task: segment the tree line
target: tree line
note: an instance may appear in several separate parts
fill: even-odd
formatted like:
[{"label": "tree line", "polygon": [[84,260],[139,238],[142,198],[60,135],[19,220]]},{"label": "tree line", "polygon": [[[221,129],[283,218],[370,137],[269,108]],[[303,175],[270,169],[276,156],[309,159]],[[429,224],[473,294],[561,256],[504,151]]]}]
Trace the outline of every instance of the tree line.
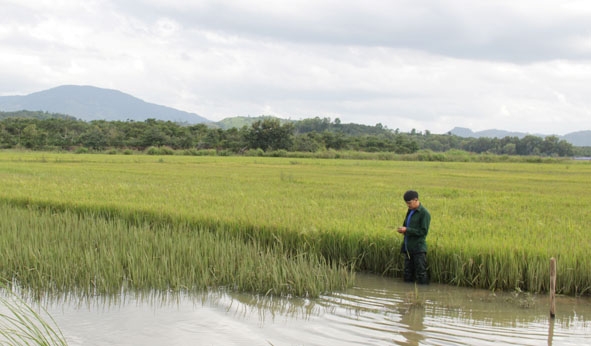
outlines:
[{"label": "tree line", "polygon": [[326,150],[376,152],[391,152],[399,154],[411,154],[423,149],[441,153],[451,150],[461,150],[478,154],[485,153],[504,155],[534,155],[559,157],[572,156],[576,153],[573,145],[555,136],[541,137],[536,136],[493,138],[465,138],[450,134],[435,134],[413,130],[407,133],[389,129],[380,124],[373,126],[354,124],[342,124],[339,119],[315,118],[293,121],[281,121],[275,118],[263,117],[249,125],[224,129],[204,124],[191,125],[153,119],[142,121],[112,121],[98,120],[87,122],[64,115],[23,111],[11,113],[0,112],[0,149],[25,148],[33,150],[74,150],[81,148],[98,151],[109,149],[122,149],[145,150],[151,147],[166,147],[174,150],[185,149],[201,150],[211,149],[237,155],[248,150],[310,152],[317,152]]}]

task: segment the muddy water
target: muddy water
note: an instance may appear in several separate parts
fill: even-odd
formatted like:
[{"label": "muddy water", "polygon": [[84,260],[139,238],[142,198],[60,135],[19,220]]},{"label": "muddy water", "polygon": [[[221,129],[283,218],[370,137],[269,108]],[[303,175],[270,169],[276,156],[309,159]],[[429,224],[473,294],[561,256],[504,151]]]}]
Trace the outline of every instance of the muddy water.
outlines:
[{"label": "muddy water", "polygon": [[312,300],[302,299],[272,299],[240,294],[210,293],[195,297],[150,295],[107,300],[99,299],[75,303],[71,300],[50,303],[47,308],[71,345],[493,345],[591,345],[591,299],[558,297],[556,319],[549,319],[548,297],[512,293],[494,294],[489,291],[466,289],[434,284],[416,289],[414,285],[402,283],[398,280],[358,274],[356,287],[344,292]]}]

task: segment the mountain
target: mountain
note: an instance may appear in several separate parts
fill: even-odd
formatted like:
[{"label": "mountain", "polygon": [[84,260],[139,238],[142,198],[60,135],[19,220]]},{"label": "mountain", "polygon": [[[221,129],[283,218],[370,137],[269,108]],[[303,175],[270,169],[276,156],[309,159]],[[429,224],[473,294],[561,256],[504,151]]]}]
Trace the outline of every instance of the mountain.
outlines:
[{"label": "mountain", "polygon": [[576,146],[591,146],[591,131],[587,130],[585,131],[579,131],[567,134],[561,137],[564,139],[568,142]]},{"label": "mountain", "polygon": [[[524,133],[520,132],[513,132],[493,129],[475,132],[467,128],[460,127],[456,127],[448,133],[462,137],[471,137],[475,138],[484,137],[494,138],[515,137],[522,138],[528,135],[532,135],[540,137],[546,137],[550,135]],[[567,134],[563,136],[555,136],[562,140],[565,140],[575,146],[591,146],[591,130],[579,131]]]},{"label": "mountain", "polygon": [[210,123],[207,119],[196,114],[183,111],[168,107],[146,102],[140,99],[116,90],[87,86],[65,85],[23,96],[0,96],[0,110],[8,112],[21,110],[40,111],[70,115],[85,121],[100,120],[114,121],[118,120],[123,121],[129,120],[138,121],[143,121],[150,118],[161,120],[192,124],[201,123]]}]

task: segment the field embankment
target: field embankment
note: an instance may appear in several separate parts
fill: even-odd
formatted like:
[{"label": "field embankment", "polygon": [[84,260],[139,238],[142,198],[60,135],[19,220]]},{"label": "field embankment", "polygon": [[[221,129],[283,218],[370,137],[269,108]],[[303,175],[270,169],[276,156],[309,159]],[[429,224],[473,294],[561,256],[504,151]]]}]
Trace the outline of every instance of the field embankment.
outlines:
[{"label": "field embankment", "polygon": [[[402,222],[406,208],[400,196],[408,188],[416,189],[432,215],[431,231],[428,237],[431,281],[491,289],[520,289],[536,292],[545,291],[549,285],[548,262],[553,255],[558,261],[558,292],[568,294],[589,294],[591,287],[591,262],[586,254],[591,242],[587,227],[591,222],[591,197],[588,192],[591,164],[578,162],[546,163],[490,163],[367,161],[242,157],[177,157],[90,155],[0,152],[0,201],[8,207],[28,207],[36,212],[77,215],[110,222],[116,226],[92,226],[84,232],[91,233],[106,229],[100,236],[101,242],[113,242],[112,252],[97,257],[112,262],[113,268],[125,266],[126,261],[145,262],[149,268],[160,267],[175,250],[167,244],[181,241],[185,247],[187,275],[181,271],[164,280],[158,272],[138,273],[150,277],[145,286],[158,287],[165,285],[179,287],[198,286],[194,263],[205,259],[192,256],[193,238],[200,239],[197,230],[203,229],[260,249],[276,249],[287,258],[305,256],[338,272],[350,264],[358,269],[397,277],[401,270],[400,236],[392,230]],[[18,247],[31,258],[29,271],[43,271],[40,281],[52,282],[60,269],[68,274],[71,258],[68,248],[59,248],[56,243],[58,227],[38,222],[27,227],[33,231],[28,240],[18,243],[7,241],[6,230],[0,236],[0,247]],[[135,227],[156,228],[161,237],[137,253],[130,252],[121,236]],[[46,264],[35,255],[44,248],[53,248],[59,258]],[[2,263],[2,275],[20,276],[26,268]],[[155,233],[150,231],[133,236],[130,244],[145,240]],[[120,284],[129,272],[115,274]],[[89,253],[93,244],[79,245]],[[81,277],[82,285],[93,279]],[[43,232],[47,238],[36,237]]]}]

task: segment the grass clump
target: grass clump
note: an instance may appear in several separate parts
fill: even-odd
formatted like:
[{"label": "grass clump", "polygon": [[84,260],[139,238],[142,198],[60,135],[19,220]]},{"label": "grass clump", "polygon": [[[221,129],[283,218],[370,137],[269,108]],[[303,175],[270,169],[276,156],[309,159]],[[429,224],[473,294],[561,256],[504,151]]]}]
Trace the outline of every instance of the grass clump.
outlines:
[{"label": "grass clump", "polygon": [[5,345],[29,345],[52,346],[67,345],[65,338],[56,323],[45,310],[38,312],[10,289],[4,285],[0,285],[0,344]]}]

